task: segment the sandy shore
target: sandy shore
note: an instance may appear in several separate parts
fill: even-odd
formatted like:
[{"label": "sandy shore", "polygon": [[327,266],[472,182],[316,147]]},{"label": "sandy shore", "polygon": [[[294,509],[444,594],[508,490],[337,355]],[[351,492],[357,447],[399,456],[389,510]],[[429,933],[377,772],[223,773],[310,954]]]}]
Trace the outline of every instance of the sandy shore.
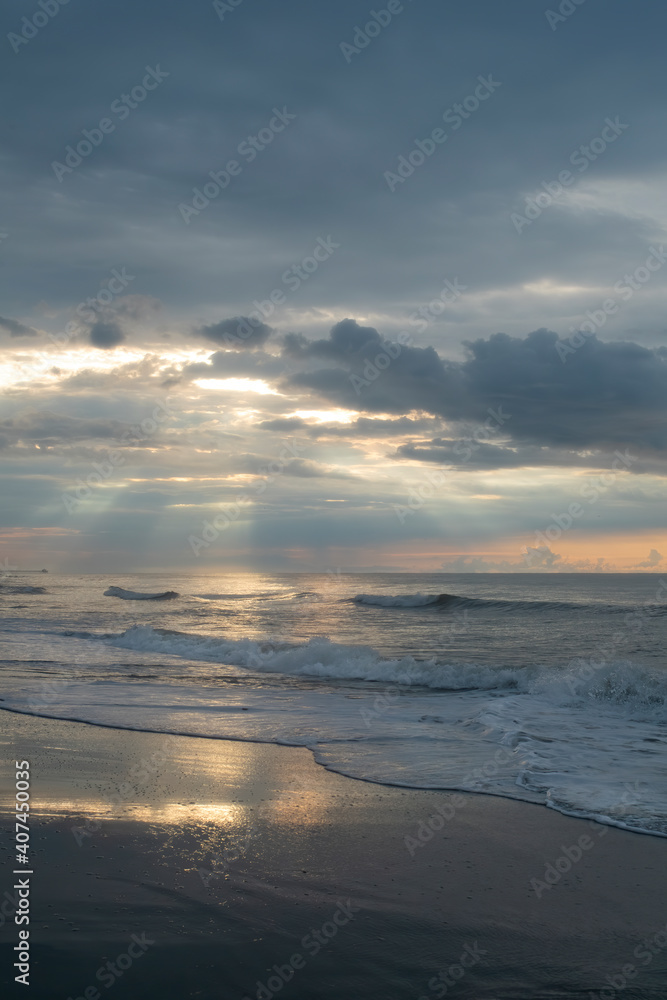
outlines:
[{"label": "sandy shore", "polygon": [[[667,996],[667,841],[628,833],[561,816],[544,808],[492,797],[388,788],[345,779],[316,766],[308,750],[121,731],[2,713],[3,772],[1,804],[4,822],[13,806],[14,760],[30,760],[32,777],[31,986],[13,984],[12,949],[19,936],[11,915],[1,921],[2,981],[11,984],[10,994],[41,999],[106,996],[111,989],[128,998],[222,1000],[269,997],[403,1000],[451,996],[466,1000],[554,1000],[564,997],[645,1000]],[[13,833],[2,839],[5,877],[0,894],[12,888]]]}]

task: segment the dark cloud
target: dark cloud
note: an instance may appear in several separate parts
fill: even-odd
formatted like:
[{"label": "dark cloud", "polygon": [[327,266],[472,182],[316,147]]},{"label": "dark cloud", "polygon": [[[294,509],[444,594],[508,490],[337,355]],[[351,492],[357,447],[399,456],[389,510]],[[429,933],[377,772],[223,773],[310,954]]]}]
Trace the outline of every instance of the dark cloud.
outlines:
[{"label": "dark cloud", "polygon": [[288,389],[310,389],[343,406],[353,409],[387,413],[407,413],[417,410],[436,414],[442,412],[443,399],[455,400],[461,392],[460,366],[444,363],[432,347],[416,348],[383,340],[375,329],[360,327],[354,320],[346,320],[332,328],[329,341],[317,341],[309,344],[302,340],[288,339],[284,350],[289,357],[306,360],[324,357],[337,367],[300,372],[286,377],[285,384]]},{"label": "dark cloud", "polygon": [[469,464],[471,468],[496,469],[523,467],[527,465],[540,466],[545,465],[572,464],[572,454],[565,452],[554,453],[549,449],[510,449],[462,437],[448,441],[435,438],[432,442],[408,443],[399,446],[394,454],[393,458],[455,466]]},{"label": "dark cloud", "polygon": [[360,326],[355,319],[346,319],[333,326],[328,340],[309,341],[301,334],[287,334],[283,340],[285,354],[289,357],[301,360],[311,358],[326,358],[336,361],[345,361],[362,356],[383,344],[379,332],[373,328]]},{"label": "dark cloud", "polygon": [[112,320],[107,321],[101,320],[92,325],[89,332],[90,343],[94,346],[103,349],[111,349],[118,346],[126,340],[126,336],[118,323]]},{"label": "dark cloud", "polygon": [[[425,411],[453,421],[477,422],[481,435],[485,425],[493,426],[499,414],[504,434],[516,443],[575,450],[633,445],[637,449],[660,452],[667,451],[667,353],[664,348],[651,349],[632,343],[606,343],[591,335],[572,355],[558,351],[558,335],[542,328],[520,340],[501,333],[466,344],[468,356],[464,362],[445,361],[431,348],[401,347],[392,353],[388,344],[348,325],[344,342],[332,332],[326,356],[338,366],[299,373],[286,377],[287,386],[310,389],[336,404],[373,412],[406,413]],[[318,341],[313,347],[298,345],[302,357],[322,356],[326,345]],[[512,456],[493,451],[500,464],[512,463]]]},{"label": "dark cloud", "polygon": [[667,364],[663,349],[654,350],[630,343],[604,343],[594,336],[584,342],[575,354],[562,357],[557,348],[558,336],[541,329],[522,340],[501,334],[469,344],[470,358],[460,367],[465,386],[466,412],[460,416],[481,418],[500,403],[511,416],[504,427],[514,440],[535,444],[572,448],[605,447],[631,444],[637,448],[662,451],[667,450]]},{"label": "dark cloud", "polygon": [[[578,469],[609,469],[623,452],[602,449],[575,451],[564,448],[521,445],[509,448],[466,436],[462,428],[462,437],[450,440],[436,439],[430,442],[407,443],[400,445],[392,455],[392,459],[417,461],[447,466],[466,466],[473,470],[495,470],[527,468],[556,467]],[[637,474],[657,473],[663,476],[667,471],[667,455],[654,454],[640,458],[633,453],[639,449],[627,448],[628,469]]]},{"label": "dark cloud", "polygon": [[253,350],[263,346],[269,338],[273,332],[271,327],[257,320],[253,320],[243,316],[236,316],[214,324],[200,327],[196,333],[208,340],[232,350]]}]

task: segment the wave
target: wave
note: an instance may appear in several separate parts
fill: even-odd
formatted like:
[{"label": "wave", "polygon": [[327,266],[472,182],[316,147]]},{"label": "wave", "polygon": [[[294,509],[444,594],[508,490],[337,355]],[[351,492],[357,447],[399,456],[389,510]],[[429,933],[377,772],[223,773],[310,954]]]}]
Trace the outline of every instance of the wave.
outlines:
[{"label": "wave", "polygon": [[278,591],[269,591],[265,592],[241,593],[209,593],[193,594],[192,597],[198,600],[207,601],[272,601],[291,600],[300,601],[321,600],[321,595],[313,591],[307,591],[295,594]]},{"label": "wave", "polygon": [[453,595],[444,594],[436,595],[426,595],[418,593],[413,595],[377,595],[359,594],[351,599],[353,603],[370,606],[394,608],[399,607],[409,608],[429,606],[437,604],[443,604],[456,599]]},{"label": "wave", "polygon": [[337,644],[324,637],[314,638],[303,644],[252,641],[248,639],[237,640],[197,635],[139,625],[132,627],[111,641],[112,646],[143,652],[159,653],[190,659],[236,666],[259,672],[335,680],[385,681],[404,685],[445,690],[485,689],[515,686],[521,671],[513,669],[499,669],[486,666],[438,663],[434,660],[418,660],[408,655],[395,659],[385,658],[371,647]]},{"label": "wave", "polygon": [[429,595],[419,593],[406,595],[383,595],[359,594],[351,599],[352,603],[373,607],[392,608],[453,607],[463,608],[482,607],[497,609],[505,609],[512,608],[521,610],[530,609],[558,608],[569,609],[576,607],[585,607],[585,605],[574,605],[557,602],[547,602],[517,601],[488,598],[477,598],[445,593]]},{"label": "wave", "polygon": [[47,588],[36,586],[16,586],[0,585],[0,595],[5,594],[11,595],[24,594],[44,594],[48,593]]},{"label": "wave", "polygon": [[143,593],[126,590],[119,587],[111,586],[105,591],[103,596],[115,597],[125,600],[168,600],[177,598],[180,596],[177,592],[171,591],[167,591],[159,593]]},{"label": "wave", "polygon": [[667,715],[667,672],[643,667],[621,660],[591,666],[582,660],[562,665],[561,669],[537,664],[528,667],[496,666],[474,663],[420,660],[408,655],[398,658],[385,657],[372,647],[338,644],[325,637],[314,638],[302,644],[227,639],[161,629],[140,624],[114,637],[100,637],[115,647],[239,667],[257,672],[334,681],[384,682],[408,689],[426,688],[446,692],[492,691],[534,695],[562,707],[574,704],[595,703],[628,711],[640,718],[664,720]]},{"label": "wave", "polygon": [[[405,595],[385,595],[359,594],[347,600],[353,603],[370,607],[389,608],[420,608],[424,607],[455,608],[483,608],[504,611],[537,612],[541,611],[593,613],[601,611],[608,613],[626,613],[638,611],[635,605],[619,605],[579,602],[512,600],[500,598],[480,598],[444,593],[432,595],[417,593]],[[650,607],[649,614],[661,613],[662,609]]]},{"label": "wave", "polygon": [[211,601],[234,600],[243,601],[255,599],[263,599],[272,595],[269,593],[251,593],[247,594],[231,593],[204,593],[191,595],[197,599]]},{"label": "wave", "polygon": [[65,666],[64,683],[52,683],[51,669],[40,665],[33,680],[24,666],[4,682],[0,708],[104,726],[310,747],[317,763],[340,774],[381,784],[474,791],[543,804],[558,811],[639,832],[667,837],[667,670],[621,660],[606,663],[581,660],[521,667],[384,655],[372,646],[342,645],[321,636],[306,642],[261,641],[136,625],[113,635],[69,633],[69,643],[86,642],[62,662],[82,664],[75,678]]},{"label": "wave", "polygon": [[[320,638],[299,646],[190,635],[138,626],[110,640],[112,646],[190,659],[187,670],[169,671],[169,660],[114,665],[113,675],[82,675],[45,688],[41,670],[37,682],[27,684],[24,671],[3,693],[2,709],[118,728],[309,747],[318,763],[337,773],[372,782],[407,787],[475,791],[542,804],[560,812],[643,833],[667,837],[667,736],[665,729],[667,674],[640,669],[629,663],[609,664],[579,690],[577,672],[540,667],[519,670],[495,669],[476,664],[455,664],[383,659],[373,648],[345,647]],[[384,686],[258,683],[254,673],[249,684],[239,683],[239,671],[231,676],[235,683],[220,683],[210,667],[197,671],[191,658],[232,663],[260,672],[384,681]]]}]

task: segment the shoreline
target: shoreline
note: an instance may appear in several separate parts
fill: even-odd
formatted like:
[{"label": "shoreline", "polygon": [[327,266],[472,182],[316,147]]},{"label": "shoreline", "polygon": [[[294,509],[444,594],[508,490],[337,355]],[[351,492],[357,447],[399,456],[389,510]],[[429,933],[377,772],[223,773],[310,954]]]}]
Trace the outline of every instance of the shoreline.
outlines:
[{"label": "shoreline", "polygon": [[347,773],[319,759],[316,749],[306,745],[253,737],[244,738],[232,735],[219,736],[210,734],[198,734],[125,726],[104,722],[93,722],[83,719],[64,719],[59,717],[35,714],[18,708],[0,705],[0,710],[19,716],[99,729],[164,737],[168,740],[172,739],[195,740],[199,739],[227,743],[252,744],[263,746],[285,747],[289,749],[306,750],[311,756],[314,764],[332,774],[348,780],[385,788],[421,792],[445,793],[452,795],[472,795],[487,796],[539,807],[563,816],[637,835],[660,839],[667,839],[667,832],[633,828],[606,816],[607,822],[596,816],[560,809],[545,802],[504,791],[494,791],[490,789],[469,789],[457,787],[445,788],[438,786],[418,786]]},{"label": "shoreline", "polygon": [[[569,817],[540,805],[484,794],[409,789],[346,778],[316,763],[309,748],[140,732],[6,712],[1,811],[12,805],[14,759],[32,761],[31,847],[34,854],[31,996],[84,997],[87,986],[107,993],[96,972],[144,934],[153,943],[131,963],[122,986],[127,996],[226,1000],[327,997],[432,998],[452,994],[464,1000],[535,1000],[596,995],[602,990],[629,1000],[663,997],[667,948],[644,958],[634,953],[667,927],[667,849],[661,839]],[[6,982],[18,929],[9,920],[1,927],[2,979]],[[624,964],[637,970],[616,992]]]}]

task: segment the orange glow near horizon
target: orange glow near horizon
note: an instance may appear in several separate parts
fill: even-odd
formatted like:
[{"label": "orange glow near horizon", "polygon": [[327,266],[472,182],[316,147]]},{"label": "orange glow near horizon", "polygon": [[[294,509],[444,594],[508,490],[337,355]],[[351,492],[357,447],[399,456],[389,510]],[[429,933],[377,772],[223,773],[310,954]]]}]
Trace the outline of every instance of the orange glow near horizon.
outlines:
[{"label": "orange glow near horizon", "polygon": [[[379,572],[431,573],[466,572],[464,565],[453,571],[449,565],[458,559],[473,563],[469,572],[594,572],[599,560],[603,560],[602,572],[639,573],[667,573],[667,558],[653,566],[637,565],[649,561],[649,553],[654,549],[667,557],[667,535],[638,533],[624,536],[605,535],[568,540],[567,535],[550,546],[552,553],[561,557],[551,567],[526,564],[524,553],[528,545],[537,544],[527,536],[501,539],[484,546],[447,545],[435,537],[430,545],[424,542],[416,550],[408,540],[404,545],[387,547],[330,547],[325,551],[304,547],[265,549],[263,554],[268,557],[285,556],[292,565],[284,572],[335,573],[339,567],[342,576],[348,573]],[[226,554],[227,563],[219,572],[243,572],[244,563],[251,562],[258,553],[240,544],[237,549],[228,549]],[[489,567],[479,566],[478,559]]]}]

